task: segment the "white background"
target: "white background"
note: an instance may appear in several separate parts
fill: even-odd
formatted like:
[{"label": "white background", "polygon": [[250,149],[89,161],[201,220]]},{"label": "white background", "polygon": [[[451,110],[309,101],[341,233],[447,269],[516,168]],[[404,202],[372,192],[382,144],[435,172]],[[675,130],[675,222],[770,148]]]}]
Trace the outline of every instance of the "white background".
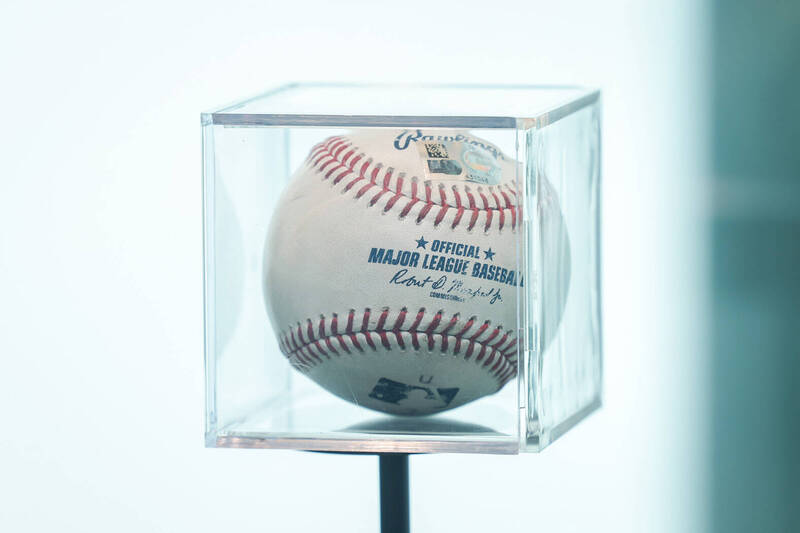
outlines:
[{"label": "white background", "polygon": [[510,83],[575,83],[601,87],[604,95],[604,195],[605,407],[541,454],[512,457],[442,455],[411,458],[413,531],[543,531],[688,532],[705,530],[707,377],[702,209],[705,203],[703,102],[707,48],[705,14],[699,2],[568,1],[564,2],[149,2],[4,2],[0,8],[0,96],[2,100],[0,212],[0,531],[377,531],[377,459],[283,451],[206,450],[202,444],[202,316],[199,112],[291,80]]}]

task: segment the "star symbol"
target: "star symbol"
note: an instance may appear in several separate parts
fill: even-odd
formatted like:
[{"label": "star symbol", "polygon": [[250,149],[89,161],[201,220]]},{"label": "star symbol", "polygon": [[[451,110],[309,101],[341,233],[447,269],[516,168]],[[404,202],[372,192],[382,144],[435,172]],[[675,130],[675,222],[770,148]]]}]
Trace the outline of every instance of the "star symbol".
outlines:
[{"label": "star symbol", "polygon": [[491,250],[491,248],[487,249],[489,250],[484,250],[483,252],[485,255],[485,259],[487,259],[493,261],[493,258],[496,253]]},{"label": "star symbol", "polygon": [[417,244],[417,248],[421,248],[426,249],[426,246],[428,243],[429,242],[424,239],[424,236],[421,236],[420,239],[416,240]]}]

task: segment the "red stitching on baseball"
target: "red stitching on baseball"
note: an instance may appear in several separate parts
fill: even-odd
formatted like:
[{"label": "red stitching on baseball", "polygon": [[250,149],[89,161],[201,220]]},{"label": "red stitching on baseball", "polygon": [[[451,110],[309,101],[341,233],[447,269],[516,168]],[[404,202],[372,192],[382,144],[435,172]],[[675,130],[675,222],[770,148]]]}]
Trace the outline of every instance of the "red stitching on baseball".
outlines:
[{"label": "red stitching on baseball", "polygon": [[[362,323],[362,329],[361,327],[362,332],[368,331],[370,313],[370,309],[368,308],[363,311],[365,312],[364,313]],[[349,313],[353,314],[356,312],[352,309]]]},{"label": "red stitching on baseball", "polygon": [[339,354],[337,350],[334,347],[331,341],[330,337],[325,337],[325,341],[328,348],[333,354],[338,356]]},{"label": "red stitching on baseball", "polygon": [[[333,174],[342,169],[346,169],[334,178],[332,185],[336,185],[352,173],[357,173],[357,177],[345,185],[343,193],[350,191],[361,178],[369,181],[355,193],[355,198],[360,199],[373,185],[382,189],[370,199],[369,206],[374,206],[388,191],[391,195],[382,212],[388,212],[395,208],[402,196],[410,199],[403,205],[400,215],[401,220],[408,215],[418,202],[423,200],[424,204],[416,218],[416,223],[422,223],[433,210],[433,206],[439,206],[434,219],[434,227],[438,226],[444,221],[450,208],[454,208],[456,212],[450,227],[454,229],[462,223],[464,212],[468,209],[472,212],[468,222],[467,231],[472,231],[477,224],[481,212],[487,213],[483,229],[487,233],[495,226],[500,232],[507,226],[506,210],[510,211],[511,229],[515,230],[520,219],[517,212],[520,208],[513,203],[510,194],[516,199],[518,195],[510,183],[486,187],[495,204],[491,207],[489,198],[480,185],[477,190],[482,206],[477,205],[476,197],[468,185],[464,185],[461,193],[456,185],[451,186],[451,196],[443,185],[438,185],[438,202],[434,200],[433,188],[430,182],[424,182],[424,199],[419,196],[418,177],[411,177],[410,196],[402,191],[405,178],[404,172],[397,173],[392,167],[386,169],[380,182],[379,177],[381,171],[384,167],[383,163],[375,163],[371,157],[364,160],[365,155],[346,138],[335,136],[313,147],[307,158],[308,163],[323,175],[324,180],[330,179]],[[468,207],[463,203],[462,192],[467,196]],[[356,172],[356,164],[363,160],[360,168]]]},{"label": "red stitching on baseball", "polygon": [[483,341],[487,344],[488,344],[497,337],[497,336],[500,332],[502,328],[498,327],[490,334],[490,336]]},{"label": "red stitching on baseball", "polygon": [[441,310],[436,312],[433,319],[426,330],[426,333],[429,334],[435,331],[441,321],[442,317],[442,312]]},{"label": "red stitching on baseball", "polygon": [[419,202],[419,199],[415,198],[413,198],[413,199],[409,201],[405,208],[401,211],[400,216],[402,218],[403,218],[408,215],[408,214],[414,205],[418,202]]},{"label": "red stitching on baseball", "polygon": [[486,346],[482,344],[481,343],[481,348],[477,357],[476,356],[476,361],[481,361],[483,358],[486,352]]},{"label": "red stitching on baseball", "polygon": [[465,360],[469,360],[473,352],[474,347],[475,343],[473,341],[469,341],[469,344],[464,358]]},{"label": "red stitching on baseball", "polygon": [[[427,314],[424,308],[419,309],[413,322],[406,330],[402,329],[409,311],[404,307],[398,312],[391,329],[386,328],[392,316],[390,308],[382,308],[374,328],[370,328],[371,309],[364,309],[358,331],[354,329],[357,314],[355,310],[349,309],[345,334],[339,334],[337,314],[331,314],[330,327],[326,329],[326,318],[321,314],[316,327],[311,319],[307,319],[305,337],[301,323],[279,334],[279,346],[292,365],[302,371],[306,371],[323,362],[323,356],[326,360],[341,355],[332,342],[337,341],[342,352],[352,354],[351,348],[363,353],[365,349],[361,342],[376,352],[377,346],[371,335],[376,334],[383,348],[391,350],[390,333],[394,336],[401,350],[406,350],[404,335],[410,336],[414,350],[421,350],[420,335],[424,335],[427,349],[432,352],[439,341],[441,353],[447,353],[452,342],[452,355],[461,355],[463,342],[467,342],[467,347],[463,355],[464,360],[473,359],[495,377],[501,387],[516,374],[516,359],[517,339],[511,338],[507,345],[503,348],[511,333],[498,326],[493,329],[485,339],[480,339],[490,327],[491,321],[487,320],[468,338],[463,338],[473,327],[477,320],[475,316],[470,317],[459,331],[452,333],[461,321],[458,313],[446,319],[442,310],[437,311],[422,331],[417,330]],[[346,338],[351,342],[349,347]]]},{"label": "red stitching on baseball", "polygon": [[383,189],[375,195],[369,202],[369,206],[373,206],[379,201],[380,197],[384,195],[385,193],[390,192],[386,189]]},{"label": "red stitching on baseball", "polygon": [[362,159],[363,154],[357,154],[348,164],[351,169],[355,170],[355,166],[358,161]]},{"label": "red stitching on baseball", "polygon": [[375,185],[371,183],[368,183],[362,187],[356,194],[357,199],[361,197],[368,190]]},{"label": "red stitching on baseball", "polygon": [[450,227],[454,229],[459,223],[462,217],[465,210],[463,207],[458,207],[458,208],[455,219]]},{"label": "red stitching on baseball", "polygon": [[456,203],[456,208],[460,209],[462,208],[462,204],[461,197],[455,185],[454,184],[452,188]]},{"label": "red stitching on baseball", "polygon": [[447,205],[443,205],[440,210],[435,220],[434,221],[434,226],[438,226],[444,218],[449,207]]},{"label": "red stitching on baseball", "polygon": [[362,333],[365,337],[367,343],[374,352],[376,350],[376,346],[373,341],[371,337],[371,335],[369,331],[363,331]]},{"label": "red stitching on baseball", "polygon": [[385,328],[385,323],[389,313],[389,308],[384,308],[379,318],[376,328],[378,330],[384,330]]},{"label": "red stitching on baseball", "polygon": [[366,179],[366,175],[365,174],[367,169],[372,162],[372,158],[367,158],[362,165],[360,172],[359,170],[359,174],[362,178]]},{"label": "red stitching on baseball", "polygon": [[412,339],[412,345],[415,350],[419,350],[420,348],[417,333],[416,331],[411,331]]},{"label": "red stitching on baseball", "polygon": [[416,331],[419,324],[422,320],[424,317],[425,312],[425,308],[421,308],[418,312],[416,317],[415,320],[410,328],[411,331]]},{"label": "red stitching on baseball", "polygon": [[479,211],[476,207],[472,209],[472,214],[467,230],[470,231],[472,230],[477,222],[478,217],[479,215]]},{"label": "red stitching on baseball", "polygon": [[345,186],[344,191],[346,192],[350,190],[357,182],[362,180],[365,178],[357,177],[354,179]]},{"label": "red stitching on baseball", "polygon": [[334,185],[338,184],[341,180],[350,175],[353,173],[352,170],[347,169],[346,171],[338,175],[333,181]]},{"label": "red stitching on baseball", "polygon": [[480,197],[481,197],[483,204],[484,209],[488,210],[489,208],[489,203],[487,198],[480,187],[478,189]]},{"label": "red stitching on baseball", "polygon": [[322,347],[319,340],[317,340],[313,343],[320,352],[323,355],[328,359],[330,359],[330,356]]},{"label": "red stitching on baseball", "polygon": [[508,333],[505,333],[501,339],[495,344],[491,347],[493,347],[493,349],[498,349],[499,351],[499,346],[500,346],[505,343],[508,337]]},{"label": "red stitching on baseball", "polygon": [[489,327],[490,321],[486,320],[479,328],[476,333],[471,336],[470,339],[472,341],[476,339]]},{"label": "red stitching on baseball", "polygon": [[342,145],[333,152],[333,156],[338,159],[339,154],[346,148],[350,145],[343,143]]},{"label": "red stitching on baseball", "polygon": [[389,200],[384,208],[383,212],[387,212],[391,210],[394,205],[402,196],[401,194],[396,194]]},{"label": "red stitching on baseball", "polygon": [[390,350],[390,345],[387,334],[385,331],[379,331],[378,334],[380,338],[380,340],[385,349]]},{"label": "red stitching on baseball", "polygon": [[423,208],[420,212],[416,220],[417,223],[420,223],[427,215],[427,214],[433,206],[435,204],[428,202]]},{"label": "red stitching on baseball", "polygon": [[403,307],[400,312],[398,316],[398,318],[393,327],[394,332],[395,331],[399,331],[403,324],[407,313],[407,308]]},{"label": "red stitching on baseball", "polygon": [[445,334],[449,334],[449,332],[457,323],[460,317],[460,313],[455,313],[452,317],[448,325],[443,329],[441,333],[447,335]]},{"label": "red stitching on baseball", "polygon": [[353,344],[358,351],[363,352],[364,350],[359,343],[356,335],[351,333],[349,336],[350,339]]},{"label": "red stitching on baseball", "polygon": [[318,167],[320,172],[324,171],[327,166],[332,163],[336,162],[336,160],[334,159],[330,159]]}]

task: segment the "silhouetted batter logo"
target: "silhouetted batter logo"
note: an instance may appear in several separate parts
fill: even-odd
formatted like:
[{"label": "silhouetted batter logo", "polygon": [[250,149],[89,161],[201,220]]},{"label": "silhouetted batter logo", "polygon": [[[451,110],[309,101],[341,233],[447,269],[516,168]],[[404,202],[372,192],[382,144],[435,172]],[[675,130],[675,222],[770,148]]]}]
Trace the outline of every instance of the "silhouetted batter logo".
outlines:
[{"label": "silhouetted batter logo", "polygon": [[425,395],[423,400],[439,402],[445,407],[449,406],[453,399],[460,389],[458,388],[440,388],[432,389],[428,387],[413,385],[409,385],[383,377],[378,380],[369,395],[370,397],[384,402],[398,405],[402,401],[408,399],[410,393],[414,391],[422,391]]}]

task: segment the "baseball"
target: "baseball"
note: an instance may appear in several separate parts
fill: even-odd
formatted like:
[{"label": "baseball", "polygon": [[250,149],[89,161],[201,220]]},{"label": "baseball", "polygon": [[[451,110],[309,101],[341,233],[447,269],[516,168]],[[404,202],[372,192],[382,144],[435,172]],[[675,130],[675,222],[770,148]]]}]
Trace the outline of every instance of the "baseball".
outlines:
[{"label": "baseball", "polygon": [[[360,406],[396,415],[425,415],[451,409],[497,391],[516,376],[519,346],[517,289],[529,282],[519,269],[522,217],[517,179],[522,179],[519,163],[489,142],[461,130],[398,130],[381,128],[361,130],[328,138],[315,145],[286,188],[271,222],[264,254],[264,294],[268,312],[281,349],[292,366],[329,391]],[[554,191],[544,180],[538,209],[543,210],[543,237],[568,250],[568,240]],[[552,261],[544,257],[541,275],[548,279],[548,269],[560,269],[560,285],[551,291],[557,301],[546,309],[552,315],[544,322],[545,336],[552,336],[564,306],[569,279],[569,252]]]}]

